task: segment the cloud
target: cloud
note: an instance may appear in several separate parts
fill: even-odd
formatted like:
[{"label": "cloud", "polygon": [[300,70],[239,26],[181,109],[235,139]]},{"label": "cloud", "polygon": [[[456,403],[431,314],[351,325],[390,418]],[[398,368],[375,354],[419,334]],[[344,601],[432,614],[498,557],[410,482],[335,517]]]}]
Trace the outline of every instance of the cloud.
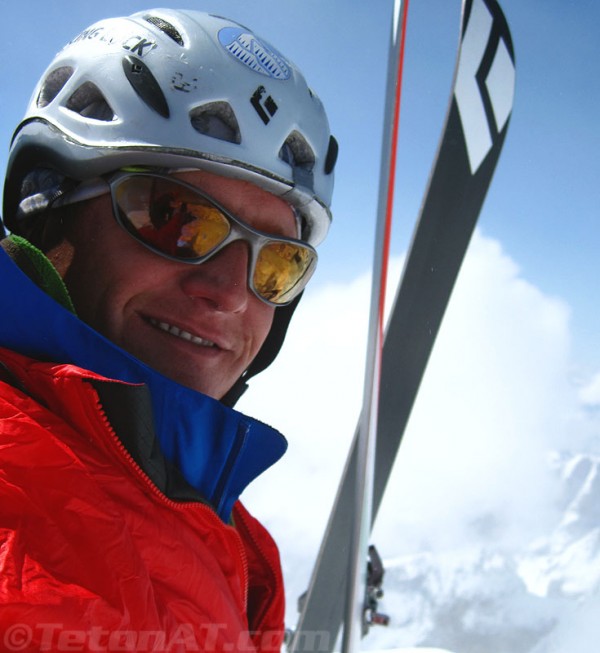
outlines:
[{"label": "cloud", "polygon": [[589,382],[581,389],[579,394],[582,404],[589,407],[600,407],[600,373],[595,374]]},{"label": "cloud", "polygon": [[598,612],[600,608],[600,597],[594,595],[581,605],[572,604],[553,632],[543,641],[533,649],[532,653],[563,653],[567,652],[590,653],[597,651],[597,643],[600,637],[600,622],[598,618]]},{"label": "cloud", "polygon": [[[411,418],[374,535],[382,554],[391,557],[423,548],[439,549],[489,541],[509,547],[522,546],[553,523],[555,482],[549,473],[545,458],[549,450],[569,446],[569,431],[578,400],[569,380],[569,310],[565,303],[544,293],[523,279],[517,266],[497,242],[476,232],[456,287]],[[280,544],[291,598],[305,588],[360,411],[361,404],[370,283],[367,272],[345,285],[328,285],[312,289],[301,303],[282,354],[271,369],[255,380],[239,408],[284,431],[291,444],[284,460],[266,473],[244,497],[251,510],[265,521]],[[394,260],[391,277],[398,277],[402,261]]]},{"label": "cloud", "polygon": [[569,311],[564,303],[546,296],[522,278],[515,263],[504,253],[499,244],[476,233],[434,349],[397,464],[389,493],[395,499],[381,520],[388,533],[407,521],[429,541],[451,546],[463,540],[472,528],[497,540],[516,531],[518,540],[549,524],[551,513],[553,481],[547,470],[545,455],[548,450],[565,445],[565,424],[570,415],[573,392],[568,383],[569,357]]}]

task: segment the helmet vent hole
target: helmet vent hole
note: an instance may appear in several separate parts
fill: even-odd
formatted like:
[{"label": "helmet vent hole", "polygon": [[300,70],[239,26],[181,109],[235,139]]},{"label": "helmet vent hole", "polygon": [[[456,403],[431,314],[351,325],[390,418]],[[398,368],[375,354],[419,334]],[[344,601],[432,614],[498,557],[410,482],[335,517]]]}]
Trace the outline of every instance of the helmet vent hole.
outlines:
[{"label": "helmet vent hole", "polygon": [[293,131],[289,135],[280,150],[279,157],[293,168],[300,168],[309,171],[313,169],[315,162],[315,156],[314,152],[304,137],[297,131]]},{"label": "helmet vent hole", "polygon": [[115,114],[102,93],[94,83],[86,82],[79,87],[70,97],[66,105],[66,108],[86,118],[102,121],[110,122],[116,118]]},{"label": "helmet vent hole", "polygon": [[37,106],[41,108],[45,107],[52,102],[65,85],[73,73],[74,69],[68,65],[57,69],[49,73],[43,83],[37,98]]},{"label": "helmet vent hole", "polygon": [[179,45],[183,47],[184,42],[180,32],[170,23],[161,18],[157,16],[145,16],[144,19],[148,22],[152,24],[168,36]]},{"label": "helmet vent hole", "polygon": [[199,133],[221,140],[237,144],[241,144],[241,135],[238,122],[232,107],[226,102],[218,101],[209,103],[193,109],[190,113],[190,119],[192,127]]}]

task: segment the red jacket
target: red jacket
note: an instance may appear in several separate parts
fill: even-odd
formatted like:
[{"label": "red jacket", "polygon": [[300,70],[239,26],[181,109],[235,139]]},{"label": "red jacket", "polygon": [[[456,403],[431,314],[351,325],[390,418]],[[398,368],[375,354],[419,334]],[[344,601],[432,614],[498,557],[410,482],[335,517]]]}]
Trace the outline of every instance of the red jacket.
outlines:
[{"label": "red jacket", "polygon": [[279,650],[283,635],[284,596],[277,549],[267,532],[238,502],[233,511],[233,525],[224,524],[209,506],[199,502],[174,501],[162,494],[125,449],[102,410],[98,394],[89,381],[103,378],[75,366],[39,362],[0,348],[0,359],[14,377],[0,382],[0,650],[138,651]]}]

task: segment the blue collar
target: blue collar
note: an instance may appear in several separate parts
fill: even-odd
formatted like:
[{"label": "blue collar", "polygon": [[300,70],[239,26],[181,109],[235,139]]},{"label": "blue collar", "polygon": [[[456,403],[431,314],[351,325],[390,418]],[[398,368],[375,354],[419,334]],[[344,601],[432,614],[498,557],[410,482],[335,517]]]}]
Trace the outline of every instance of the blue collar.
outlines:
[{"label": "blue collar", "polygon": [[209,501],[222,519],[228,520],[234,502],[249,483],[282,456],[288,446],[284,437],[269,426],[234,410],[207,396],[180,385],[164,377],[109,341],[56,302],[25,275],[4,250],[0,249],[0,277],[3,286],[0,295],[0,314],[5,316],[0,322],[0,345],[33,358],[73,364],[109,378],[131,383],[147,385],[151,394],[155,429],[163,455],[181,471],[185,479]]}]

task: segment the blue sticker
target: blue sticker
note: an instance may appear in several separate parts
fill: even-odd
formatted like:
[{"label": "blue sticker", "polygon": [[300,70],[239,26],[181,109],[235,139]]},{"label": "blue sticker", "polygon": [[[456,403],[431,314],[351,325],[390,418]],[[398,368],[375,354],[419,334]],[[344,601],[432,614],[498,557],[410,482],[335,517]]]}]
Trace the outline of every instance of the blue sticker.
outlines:
[{"label": "blue sticker", "polygon": [[274,79],[287,80],[290,76],[290,67],[283,57],[264,42],[259,39],[253,34],[238,27],[227,27],[220,30],[218,35],[219,41],[224,48],[241,62],[253,70]]}]

